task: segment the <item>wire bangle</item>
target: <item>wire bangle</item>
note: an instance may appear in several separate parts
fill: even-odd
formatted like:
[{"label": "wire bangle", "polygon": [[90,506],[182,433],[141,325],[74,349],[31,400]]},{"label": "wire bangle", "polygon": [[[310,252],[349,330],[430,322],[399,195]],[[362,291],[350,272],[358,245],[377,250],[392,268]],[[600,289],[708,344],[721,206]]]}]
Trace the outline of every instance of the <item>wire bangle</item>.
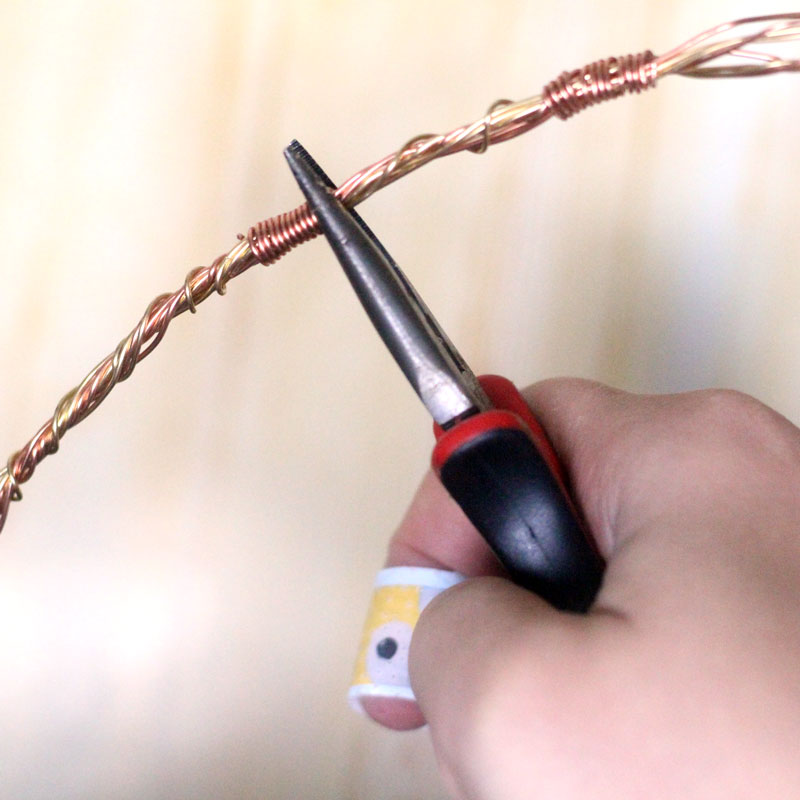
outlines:
[{"label": "wire bangle", "polygon": [[[779,56],[769,49],[800,40],[800,12],[746,18],[716,26],[658,57],[650,51],[593,62],[578,70],[564,72],[538,95],[519,101],[497,100],[480,119],[446,133],[415,136],[398,150],[353,175],[335,191],[351,207],[400,178],[435,159],[465,150],[483,154],[491,146],[523,134],[553,117],[564,120],[593,105],[654,87],[659,79],[671,74],[697,78],[731,78],[761,76],[785,72],[800,72],[800,55],[792,59]],[[139,361],[151,353],[163,338],[172,319],[187,311],[196,314],[197,306],[213,293],[225,294],[228,282],[256,264],[271,265],[295,247],[318,236],[317,220],[304,204],[293,210],[254,224],[229,252],[218,257],[210,266],[191,270],[179,290],[155,297],[134,329],[81,382],[60,400],[52,416],[0,471],[0,532],[7,518],[10,502],[22,500],[21,484],[29,480],[40,460],[57,451],[64,434],[94,411],[116,384],[129,378]]]}]

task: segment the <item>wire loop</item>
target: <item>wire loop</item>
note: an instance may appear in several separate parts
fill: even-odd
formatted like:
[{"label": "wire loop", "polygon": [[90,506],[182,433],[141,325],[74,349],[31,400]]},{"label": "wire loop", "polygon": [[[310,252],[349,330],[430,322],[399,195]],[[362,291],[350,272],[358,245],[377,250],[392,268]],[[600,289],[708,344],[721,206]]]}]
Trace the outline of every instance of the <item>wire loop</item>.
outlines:
[{"label": "wire loop", "polygon": [[0,486],[4,483],[8,484],[10,488],[10,500],[19,502],[24,498],[19,484],[15,478],[11,464],[12,458],[9,458],[7,465],[0,470]]},{"label": "wire loop", "polygon": [[190,281],[194,274],[194,270],[191,270],[187,275],[184,284],[183,291],[187,306],[189,310],[192,314],[197,314],[197,309],[196,304],[194,300]]},{"label": "wire loop", "polygon": [[479,147],[471,151],[476,154],[484,154],[488,149],[491,142],[492,118],[495,111],[513,104],[513,100],[502,98],[495,101],[488,109],[483,119],[483,138]]}]

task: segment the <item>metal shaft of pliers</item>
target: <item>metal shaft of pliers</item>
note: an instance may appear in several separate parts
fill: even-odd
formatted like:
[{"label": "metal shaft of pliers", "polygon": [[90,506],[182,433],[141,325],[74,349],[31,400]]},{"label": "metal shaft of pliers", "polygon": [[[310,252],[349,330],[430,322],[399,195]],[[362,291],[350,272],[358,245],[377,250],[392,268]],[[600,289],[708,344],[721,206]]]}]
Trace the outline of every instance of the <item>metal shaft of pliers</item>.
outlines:
[{"label": "metal shaft of pliers", "polygon": [[346,207],[334,193],[334,185],[302,146],[295,140],[284,152],[291,169],[321,228],[373,324],[405,375],[436,422],[445,429],[468,416],[489,409],[492,405],[476,378],[408,280],[377,238],[356,213]]}]

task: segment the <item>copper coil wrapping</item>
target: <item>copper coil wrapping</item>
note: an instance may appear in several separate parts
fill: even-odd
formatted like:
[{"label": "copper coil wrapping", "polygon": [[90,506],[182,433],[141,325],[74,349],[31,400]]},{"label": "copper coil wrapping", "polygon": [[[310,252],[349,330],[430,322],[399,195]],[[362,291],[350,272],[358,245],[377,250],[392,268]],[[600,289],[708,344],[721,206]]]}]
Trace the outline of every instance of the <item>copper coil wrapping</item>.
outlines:
[{"label": "copper coil wrapping", "polygon": [[316,218],[310,211],[306,203],[294,210],[265,220],[251,227],[247,235],[247,240],[254,256],[264,265],[270,265],[294,248],[316,237],[320,233]]},{"label": "copper coil wrapping", "polygon": [[545,86],[542,96],[551,112],[565,120],[584,109],[627,93],[639,93],[655,85],[658,73],[654,54],[649,50],[638,54],[596,61],[580,69],[562,73],[559,78]]}]

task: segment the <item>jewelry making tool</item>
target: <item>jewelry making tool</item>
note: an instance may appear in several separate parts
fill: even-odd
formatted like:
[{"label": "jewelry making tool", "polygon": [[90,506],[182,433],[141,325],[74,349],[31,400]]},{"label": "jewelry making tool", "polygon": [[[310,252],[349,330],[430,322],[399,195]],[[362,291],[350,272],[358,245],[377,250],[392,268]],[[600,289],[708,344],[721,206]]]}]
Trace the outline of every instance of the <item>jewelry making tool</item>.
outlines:
[{"label": "jewelry making tool", "polygon": [[581,522],[565,486],[563,470],[543,430],[512,382],[494,375],[477,379],[411,284],[371,230],[335,195],[335,186],[296,140],[283,152],[311,210],[378,333],[436,423],[437,440],[431,461],[443,484],[487,542],[514,581],[564,610],[585,611],[594,599],[602,579],[604,563]]}]

